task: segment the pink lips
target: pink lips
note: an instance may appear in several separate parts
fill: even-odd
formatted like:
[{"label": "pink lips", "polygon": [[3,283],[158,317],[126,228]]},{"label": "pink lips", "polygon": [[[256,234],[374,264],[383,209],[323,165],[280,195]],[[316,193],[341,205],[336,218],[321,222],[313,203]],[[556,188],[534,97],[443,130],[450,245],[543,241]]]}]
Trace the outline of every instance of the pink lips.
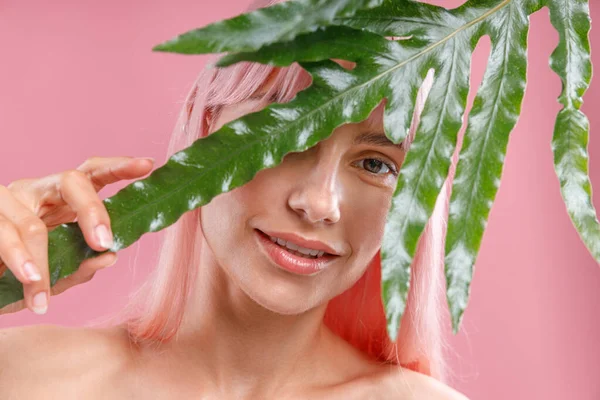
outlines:
[{"label": "pink lips", "polygon": [[323,251],[330,254],[335,255],[340,255],[340,253],[335,250],[330,246],[325,243],[317,240],[308,240],[301,237],[293,233],[282,232],[268,231],[262,231],[264,234],[287,241],[290,241],[300,246],[311,249]]},{"label": "pink lips", "polygon": [[283,269],[296,274],[305,275],[312,275],[321,271],[338,256],[329,254],[325,254],[321,257],[315,258],[313,259],[295,255],[289,252],[282,247],[272,242],[268,236],[259,230],[255,230],[259,242],[271,260],[278,266]]}]

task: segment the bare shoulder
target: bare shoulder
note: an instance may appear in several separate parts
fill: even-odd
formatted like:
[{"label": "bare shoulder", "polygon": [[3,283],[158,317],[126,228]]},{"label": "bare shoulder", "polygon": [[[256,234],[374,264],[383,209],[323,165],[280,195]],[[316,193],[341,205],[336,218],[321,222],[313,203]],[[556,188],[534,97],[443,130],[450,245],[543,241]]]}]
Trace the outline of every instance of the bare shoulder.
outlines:
[{"label": "bare shoulder", "polygon": [[374,379],[376,384],[377,391],[381,398],[389,399],[424,400],[469,400],[466,396],[442,382],[427,375],[404,368],[394,366],[382,373],[376,375]]},{"label": "bare shoulder", "polygon": [[108,380],[113,380],[128,362],[122,341],[116,329],[108,329],[72,327],[66,327],[55,325],[35,325],[31,326],[15,327],[0,330],[0,399],[21,399],[26,392],[28,398],[40,397],[45,398],[65,398],[94,398],[89,391],[102,385]]}]

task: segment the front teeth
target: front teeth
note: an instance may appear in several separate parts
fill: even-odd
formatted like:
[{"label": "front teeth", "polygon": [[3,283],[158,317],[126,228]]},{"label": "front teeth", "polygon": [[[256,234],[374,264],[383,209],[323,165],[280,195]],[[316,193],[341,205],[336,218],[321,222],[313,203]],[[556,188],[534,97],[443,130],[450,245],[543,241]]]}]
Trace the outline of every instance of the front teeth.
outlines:
[{"label": "front teeth", "polygon": [[314,249],[310,249],[301,247],[292,242],[287,242],[279,238],[274,238],[276,237],[269,236],[270,240],[275,243],[279,244],[279,245],[288,249],[293,253],[301,253],[301,255],[317,257],[323,256],[325,252]]}]

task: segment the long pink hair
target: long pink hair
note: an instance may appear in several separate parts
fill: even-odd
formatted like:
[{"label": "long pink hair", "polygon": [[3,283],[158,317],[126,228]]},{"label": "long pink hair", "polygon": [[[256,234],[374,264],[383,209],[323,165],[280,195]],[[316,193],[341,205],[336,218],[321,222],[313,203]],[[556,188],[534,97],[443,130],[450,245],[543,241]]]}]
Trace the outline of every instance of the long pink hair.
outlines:
[{"label": "long pink hair", "polygon": [[[379,251],[368,266],[363,276],[349,289],[329,301],[323,322],[334,332],[356,348],[378,361],[402,366],[428,375],[442,381],[446,380],[445,344],[442,325],[444,290],[444,246],[449,199],[453,172],[452,168],[435,205],[433,213],[419,241],[412,266],[408,299],[396,342],[391,342],[386,332],[386,321],[381,296],[381,276]],[[107,321],[119,321],[126,328],[133,344],[160,344],[171,340],[177,333],[182,321],[187,303],[195,288],[196,274],[201,248],[200,208],[185,214],[174,224],[166,228],[159,253],[158,264],[141,287],[132,294],[128,304]],[[260,104],[267,105],[272,94],[277,102],[289,102],[299,91],[311,85],[311,76],[297,64],[282,68],[255,63],[241,62],[225,68],[205,68],[199,75],[188,94],[180,113],[168,147],[167,159],[199,138],[210,134],[210,123],[216,119],[222,106],[235,104],[248,98],[270,79],[275,80]],[[405,150],[409,149],[419,122],[422,110],[433,81],[433,71],[429,71],[418,93],[412,124],[404,144]],[[253,10],[277,3],[282,0],[257,0],[246,9]],[[384,99],[368,119],[371,124],[381,120]],[[213,55],[208,62],[213,63],[222,55]]]}]

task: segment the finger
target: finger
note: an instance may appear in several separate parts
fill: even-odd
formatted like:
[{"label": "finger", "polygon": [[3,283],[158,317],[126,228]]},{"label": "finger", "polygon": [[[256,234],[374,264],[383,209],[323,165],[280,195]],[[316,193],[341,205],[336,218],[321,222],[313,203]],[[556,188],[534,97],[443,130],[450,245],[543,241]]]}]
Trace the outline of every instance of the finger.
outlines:
[{"label": "finger", "polygon": [[[122,180],[139,178],[152,170],[153,160],[148,158],[114,157],[110,158],[92,157],[75,169],[84,172],[92,184],[97,193],[106,185]],[[36,179],[24,179],[13,182],[8,187],[16,198],[38,214],[38,210],[47,205],[54,207],[60,206],[65,204],[59,189],[63,171]]]},{"label": "finger", "polygon": [[112,265],[117,261],[117,254],[113,252],[109,252],[96,257],[84,260],[76,271],[70,275],[57,281],[55,285],[51,289],[51,294],[54,295],[59,294],[73,286],[87,282],[92,279],[97,271]]},{"label": "finger", "polygon": [[[8,189],[0,185],[0,213],[2,217],[2,231],[0,235],[2,246],[2,257],[5,264],[23,284],[24,299],[27,308],[34,312],[44,314],[47,308],[49,300],[48,238],[48,230],[44,223],[24,205],[14,197]],[[26,278],[25,262],[31,262],[41,277],[39,281],[33,281]],[[45,300],[36,304],[34,297],[40,294],[39,300],[43,299],[42,293],[46,293]],[[20,240],[16,239],[13,227],[17,230]]]},{"label": "finger", "polygon": [[113,239],[111,228],[111,222],[108,213],[104,204],[99,197],[93,185],[84,172],[77,170],[72,170],[63,173],[60,181],[59,188],[61,196],[77,215],[77,222],[80,227],[86,241],[92,249],[99,251],[103,251],[111,247]]},{"label": "finger", "polygon": [[39,272],[39,267],[35,266],[32,268],[24,268],[27,262],[33,262],[33,257],[26,248],[22,240],[18,228],[8,219],[0,213],[0,239],[0,254],[3,264],[0,268],[2,274],[6,268],[10,269],[18,280],[24,284],[28,284],[37,281],[41,281],[41,275]]},{"label": "finger", "polygon": [[150,158],[116,157],[92,157],[86,161],[76,169],[86,173],[97,191],[109,184],[122,180],[126,180],[138,178],[146,174],[152,170],[154,164],[154,160]]}]

